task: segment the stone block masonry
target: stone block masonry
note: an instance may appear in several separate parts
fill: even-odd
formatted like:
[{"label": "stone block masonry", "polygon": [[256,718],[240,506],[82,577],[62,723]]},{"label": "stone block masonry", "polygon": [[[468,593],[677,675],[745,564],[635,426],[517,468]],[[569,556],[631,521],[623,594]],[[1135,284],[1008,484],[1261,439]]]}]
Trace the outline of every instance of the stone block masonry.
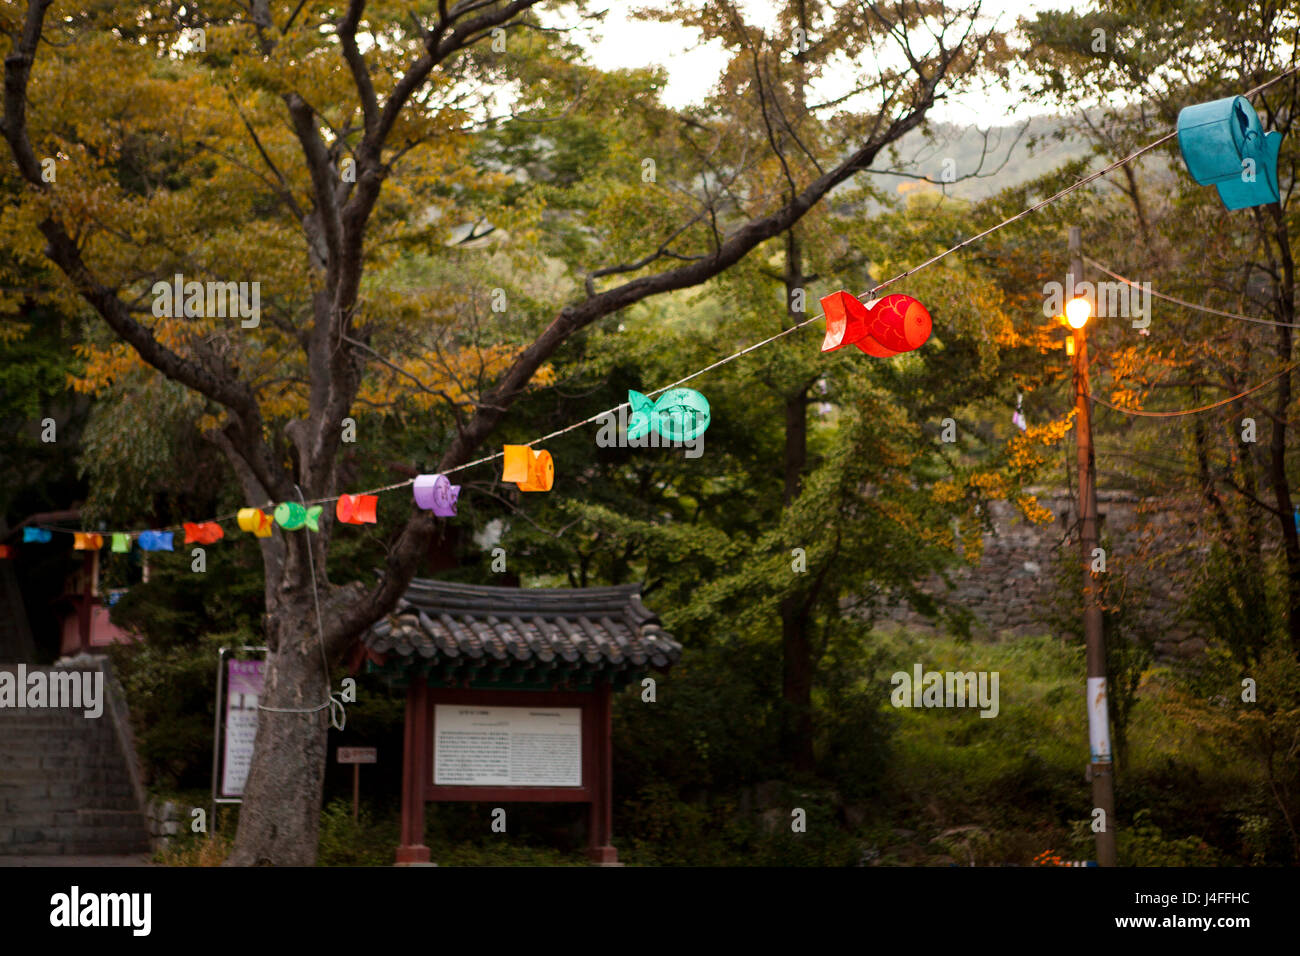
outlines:
[{"label": "stone block masonry", "polygon": [[[947,572],[951,587],[937,574],[920,587],[927,594],[972,613],[975,635],[990,639],[1052,633],[1048,610],[1061,601],[1055,572],[1063,556],[1080,567],[1076,509],[1070,492],[1063,490],[1035,490],[1039,504],[1053,514],[1053,521],[1039,525],[1028,522],[1014,505],[1000,500],[988,503],[988,517],[993,530],[983,535],[983,554],[978,565],[960,564]],[[1098,491],[1102,539],[1109,539],[1108,570],[1122,568],[1145,595],[1139,613],[1162,623],[1154,649],[1160,658],[1196,656],[1205,647],[1204,633],[1184,616],[1177,573],[1203,558],[1208,548],[1196,542],[1188,502],[1159,498],[1145,498],[1125,491]],[[924,632],[936,632],[938,625],[904,602],[882,609],[879,619]]]}]

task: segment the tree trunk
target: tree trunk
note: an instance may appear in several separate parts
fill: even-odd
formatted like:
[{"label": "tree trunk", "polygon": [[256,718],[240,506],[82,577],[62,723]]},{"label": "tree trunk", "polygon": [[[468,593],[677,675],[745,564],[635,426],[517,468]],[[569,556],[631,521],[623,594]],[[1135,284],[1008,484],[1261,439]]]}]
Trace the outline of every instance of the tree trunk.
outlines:
[{"label": "tree trunk", "polygon": [[[799,587],[781,602],[783,665],[782,691],[785,715],[783,722],[783,753],[795,771],[811,772],[815,770],[812,703],[813,669],[807,594],[808,587]],[[785,397],[784,507],[790,507],[799,495],[807,460],[807,386]],[[785,281],[788,316],[793,323],[803,318],[793,310],[795,290],[802,288],[804,280],[799,243],[792,229],[786,235],[786,258]]]},{"label": "tree trunk", "polygon": [[[225,863],[232,866],[265,865],[311,866],[317,861],[318,831],[326,763],[329,710],[325,708],[307,713],[285,713],[259,709],[253,761],[245,788],[234,850]],[[310,709],[325,703],[329,683],[315,626],[315,612],[309,592],[306,600],[282,605],[267,619],[268,656],[260,705],[267,708]]]},{"label": "tree trunk", "polygon": [[783,698],[786,710],[784,751],[787,759],[797,772],[814,772],[815,766],[811,694],[813,682],[812,651],[808,633],[808,617],[804,610],[803,595],[797,594],[786,598],[781,604],[783,644]]},{"label": "tree trunk", "polygon": [[[1300,538],[1293,515],[1294,506],[1286,465],[1287,418],[1292,398],[1292,373],[1288,372],[1279,379],[1275,399],[1270,448],[1269,474],[1278,509],[1287,567],[1288,629],[1293,652],[1300,659]],[[1277,203],[1267,208],[1273,222],[1279,262],[1274,264],[1276,273],[1280,273],[1276,286],[1275,311],[1281,323],[1295,323],[1295,270],[1286,222]],[[1277,326],[1276,356],[1280,364],[1290,364],[1294,347],[1292,329],[1286,325]]]}]

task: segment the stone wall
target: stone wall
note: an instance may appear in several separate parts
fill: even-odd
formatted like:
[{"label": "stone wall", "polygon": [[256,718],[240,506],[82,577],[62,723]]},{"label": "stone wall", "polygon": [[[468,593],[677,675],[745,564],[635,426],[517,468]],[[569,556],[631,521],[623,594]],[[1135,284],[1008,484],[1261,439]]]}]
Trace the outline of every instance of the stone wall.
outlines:
[{"label": "stone wall", "polygon": [[146,805],[146,821],[151,849],[155,854],[169,848],[173,837],[181,833],[181,808],[173,801],[151,798]]},{"label": "stone wall", "polygon": [[[1000,501],[991,502],[987,510],[993,531],[983,534],[983,555],[978,565],[961,564],[948,572],[951,588],[938,575],[921,585],[924,592],[972,613],[975,633],[987,639],[1051,633],[1047,610],[1058,601],[1056,570],[1063,556],[1077,565],[1080,555],[1074,502],[1068,490],[1035,490],[1037,502],[1053,514],[1053,521],[1036,526],[1024,519],[1014,505]],[[1196,544],[1187,503],[1161,498],[1142,498],[1130,492],[1098,491],[1101,537],[1110,539],[1108,570],[1123,568],[1145,596],[1138,613],[1161,624],[1155,647],[1159,656],[1191,656],[1206,646],[1196,626],[1182,619],[1175,573],[1202,557],[1206,549]],[[884,610],[883,619],[915,629],[934,631],[939,625],[904,603]]]}]

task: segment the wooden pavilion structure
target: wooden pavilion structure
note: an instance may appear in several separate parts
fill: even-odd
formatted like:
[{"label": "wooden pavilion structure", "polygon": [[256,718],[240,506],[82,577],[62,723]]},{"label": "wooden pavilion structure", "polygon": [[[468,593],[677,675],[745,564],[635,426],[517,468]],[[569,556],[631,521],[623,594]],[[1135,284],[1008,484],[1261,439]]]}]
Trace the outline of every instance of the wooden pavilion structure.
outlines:
[{"label": "wooden pavilion structure", "polygon": [[571,589],[532,589],[474,585],[416,579],[395,611],[366,634],[358,663],[407,687],[403,764],[401,842],[397,849],[397,865],[428,864],[431,855],[424,843],[424,806],[427,801],[577,801],[589,805],[589,857],[599,864],[618,862],[612,842],[612,692],[641,679],[649,669],[665,671],[680,659],[681,646],[659,626],[659,619],[640,602],[640,585]]}]

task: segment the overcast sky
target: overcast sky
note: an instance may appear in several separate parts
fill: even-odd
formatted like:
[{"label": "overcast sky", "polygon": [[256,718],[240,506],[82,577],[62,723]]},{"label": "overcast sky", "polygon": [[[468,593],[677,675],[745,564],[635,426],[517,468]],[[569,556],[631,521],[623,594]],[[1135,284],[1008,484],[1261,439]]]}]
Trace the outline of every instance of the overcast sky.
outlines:
[{"label": "overcast sky", "polygon": [[[609,0],[605,22],[593,30],[579,30],[573,38],[588,48],[594,64],[602,69],[629,68],[658,64],[668,68],[670,77],[665,99],[669,105],[678,106],[701,100],[716,82],[726,58],[719,44],[699,45],[696,31],[672,25],[634,20],[626,14],[641,3]],[[1046,111],[1041,107],[1020,101],[1016,93],[993,88],[942,103],[929,113],[934,120],[968,123],[975,119],[980,126],[1003,125]],[[1008,29],[1018,17],[1030,15],[1037,10],[1084,5],[1060,0],[984,0],[982,15]],[[740,0],[751,21],[772,28],[776,4],[768,0]]]}]

